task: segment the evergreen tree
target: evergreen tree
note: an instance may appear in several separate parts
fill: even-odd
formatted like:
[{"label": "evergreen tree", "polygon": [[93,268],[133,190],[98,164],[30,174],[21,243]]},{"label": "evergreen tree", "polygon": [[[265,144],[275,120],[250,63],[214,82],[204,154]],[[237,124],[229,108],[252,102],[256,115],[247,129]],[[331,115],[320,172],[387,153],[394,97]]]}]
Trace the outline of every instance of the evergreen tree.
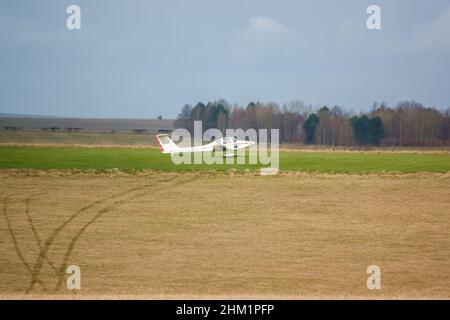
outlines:
[{"label": "evergreen tree", "polygon": [[311,114],[310,114],[306,121],[305,121],[303,126],[305,134],[305,142],[308,144],[313,144],[315,140],[315,135],[316,129],[319,123],[319,119],[317,115],[313,113]]},{"label": "evergreen tree", "polygon": [[377,116],[372,119],[368,119],[367,115],[364,115],[360,117],[354,116],[351,120],[351,125],[354,137],[356,141],[359,145],[379,145],[380,142],[384,135],[384,131],[383,124],[381,118]]},{"label": "evergreen tree", "polygon": [[372,145],[379,145],[381,140],[384,136],[384,129],[383,124],[381,118],[378,116],[371,119],[370,122],[369,130],[370,142]]}]

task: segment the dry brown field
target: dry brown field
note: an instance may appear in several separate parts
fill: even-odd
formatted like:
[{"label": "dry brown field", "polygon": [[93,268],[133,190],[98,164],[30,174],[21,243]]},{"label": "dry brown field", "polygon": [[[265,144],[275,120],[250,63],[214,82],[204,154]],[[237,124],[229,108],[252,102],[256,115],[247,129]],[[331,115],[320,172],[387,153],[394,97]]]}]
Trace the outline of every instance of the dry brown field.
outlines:
[{"label": "dry brown field", "polygon": [[[0,220],[0,296],[7,298],[128,298],[273,298],[277,299],[328,298],[450,298],[450,176],[446,174],[398,174],[371,175],[289,173],[266,177],[251,174],[173,173],[144,172],[133,174],[114,172],[98,174],[66,171],[2,170],[0,174],[1,215]],[[368,290],[366,268],[374,264],[381,267],[382,290]],[[67,265],[78,265],[81,270],[81,290],[66,289]]]}]

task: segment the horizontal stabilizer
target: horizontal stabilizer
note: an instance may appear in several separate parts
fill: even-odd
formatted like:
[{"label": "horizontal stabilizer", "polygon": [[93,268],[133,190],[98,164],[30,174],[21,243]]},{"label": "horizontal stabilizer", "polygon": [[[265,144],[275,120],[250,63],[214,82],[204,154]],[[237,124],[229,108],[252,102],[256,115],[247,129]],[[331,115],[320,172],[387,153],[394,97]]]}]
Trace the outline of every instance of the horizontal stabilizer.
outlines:
[{"label": "horizontal stabilizer", "polygon": [[156,136],[160,146],[161,151],[164,153],[175,153],[180,152],[180,148],[171,140],[167,134],[160,134]]}]

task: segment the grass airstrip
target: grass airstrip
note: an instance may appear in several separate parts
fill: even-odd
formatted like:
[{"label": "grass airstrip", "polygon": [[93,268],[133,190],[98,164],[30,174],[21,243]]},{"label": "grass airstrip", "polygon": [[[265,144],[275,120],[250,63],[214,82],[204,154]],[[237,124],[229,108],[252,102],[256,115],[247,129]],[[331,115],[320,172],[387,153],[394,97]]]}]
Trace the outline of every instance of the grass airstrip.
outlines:
[{"label": "grass airstrip", "polygon": [[[179,172],[205,170],[227,171],[231,169],[242,170],[257,170],[261,165],[249,164],[248,154],[245,160],[246,164],[236,164],[238,158],[231,159],[235,164],[215,164],[211,165],[203,164],[173,164],[170,155],[161,153],[157,148],[97,147],[58,147],[0,146],[0,169],[64,169],[97,170],[117,169],[126,171],[138,170],[174,171]],[[356,152],[340,151],[332,152],[310,151],[306,152],[296,151],[280,151],[279,161],[280,170],[312,172],[341,173],[364,173],[397,172],[403,173],[430,172],[444,173],[450,171],[450,152],[444,152]],[[218,156],[219,161],[228,161]]]}]

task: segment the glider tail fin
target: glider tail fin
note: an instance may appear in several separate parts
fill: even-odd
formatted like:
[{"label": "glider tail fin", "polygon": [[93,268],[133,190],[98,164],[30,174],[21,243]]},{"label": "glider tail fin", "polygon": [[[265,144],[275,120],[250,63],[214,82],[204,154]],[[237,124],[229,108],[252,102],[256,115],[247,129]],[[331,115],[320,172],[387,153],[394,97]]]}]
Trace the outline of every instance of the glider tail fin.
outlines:
[{"label": "glider tail fin", "polygon": [[171,140],[167,134],[160,134],[156,136],[156,137],[159,143],[161,152],[164,153],[174,153],[178,152],[180,148]]}]

